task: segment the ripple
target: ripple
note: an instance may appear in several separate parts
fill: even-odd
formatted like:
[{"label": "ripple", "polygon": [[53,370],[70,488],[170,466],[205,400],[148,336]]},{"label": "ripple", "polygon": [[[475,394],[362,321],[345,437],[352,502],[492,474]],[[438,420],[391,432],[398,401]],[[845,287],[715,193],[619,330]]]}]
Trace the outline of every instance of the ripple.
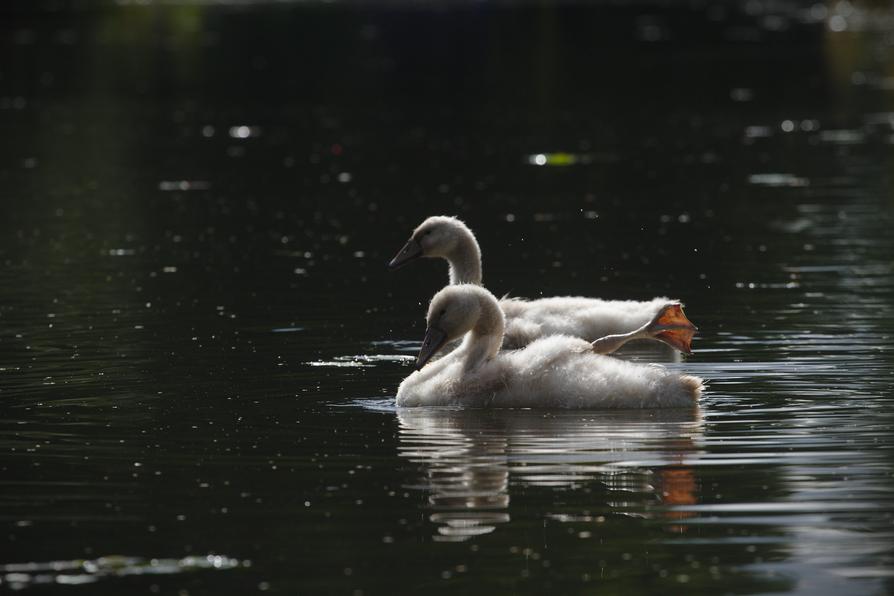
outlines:
[{"label": "ripple", "polygon": [[820,139],[824,142],[843,145],[853,145],[865,143],[866,137],[864,132],[859,130],[825,130],[820,133]]},{"label": "ripple", "polygon": [[305,362],[306,365],[314,367],[352,368],[372,368],[372,365],[363,363],[363,362],[351,360],[352,361],[343,361],[333,360],[331,361],[311,361]]},{"label": "ripple", "polygon": [[247,560],[238,560],[225,555],[210,555],[203,556],[189,556],[178,559],[149,558],[114,555],[88,560],[66,560],[42,562],[11,563],[0,565],[0,571],[3,575],[0,584],[4,583],[14,590],[26,588],[30,586],[51,584],[76,585],[96,582],[103,578],[142,575],[168,575],[207,570],[226,570],[251,567],[251,562]]},{"label": "ripple", "polygon": [[415,357],[404,355],[375,354],[373,355],[361,355],[339,356],[327,361],[322,360],[306,362],[307,365],[317,367],[358,368],[372,368],[376,363],[383,362],[409,363],[415,361]]},{"label": "ripple", "polygon": [[809,185],[809,179],[788,173],[763,173],[761,174],[754,174],[749,176],[748,182],[755,185],[774,187],[805,187]]},{"label": "ripple", "polygon": [[769,513],[817,513],[824,512],[891,509],[878,503],[849,501],[845,502],[823,501],[799,502],[760,502],[709,504],[676,506],[675,510],[699,512]]},{"label": "ripple", "polygon": [[158,183],[158,189],[165,192],[178,191],[207,190],[211,188],[211,182],[199,180],[166,180]]},{"label": "ripple", "polygon": [[391,398],[379,399],[372,398],[366,399],[356,399],[346,403],[334,403],[329,405],[333,407],[352,407],[361,408],[368,411],[375,412],[393,413],[397,411],[395,398]]},{"label": "ripple", "polygon": [[376,347],[383,346],[403,352],[411,352],[416,353],[421,349],[422,343],[421,341],[409,340],[383,340],[371,342],[371,345]]},{"label": "ripple", "polygon": [[[534,487],[557,488],[578,486],[582,483],[602,480],[609,486],[617,486],[617,472],[632,459],[641,467],[646,459],[652,467],[685,467],[687,457],[699,451],[698,442],[702,429],[699,413],[695,411],[668,410],[559,414],[524,411],[469,411],[434,408],[397,409],[401,439],[399,455],[426,466],[431,505],[437,510],[450,512],[450,516],[432,515],[432,521],[438,524],[449,518],[454,523],[468,518],[468,527],[476,527],[481,512],[508,511],[511,498],[509,487],[514,482]],[[663,475],[665,487],[675,486],[668,493],[671,503],[691,503],[693,486],[688,472],[673,471]],[[648,490],[648,482],[634,483],[638,490]],[[439,526],[439,536],[446,531]]]}]

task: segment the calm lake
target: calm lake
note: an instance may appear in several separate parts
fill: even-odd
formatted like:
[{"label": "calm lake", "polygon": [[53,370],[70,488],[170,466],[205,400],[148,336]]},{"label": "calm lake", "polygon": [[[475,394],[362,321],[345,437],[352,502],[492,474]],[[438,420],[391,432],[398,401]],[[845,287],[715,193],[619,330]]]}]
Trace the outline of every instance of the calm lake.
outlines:
[{"label": "calm lake", "polygon": [[[32,2],[15,0],[0,7],[0,588],[38,594],[449,594],[888,594],[894,589],[894,13],[882,3],[636,3],[554,4],[464,3]],[[646,346],[620,355],[706,378],[707,388],[697,411],[396,410],[393,397],[425,334],[425,304],[447,279],[443,261],[423,261],[393,273],[385,267],[424,216],[457,214],[477,232],[484,256],[484,283],[496,294],[648,299],[659,294],[679,298],[699,330],[692,355],[675,362]]]}]

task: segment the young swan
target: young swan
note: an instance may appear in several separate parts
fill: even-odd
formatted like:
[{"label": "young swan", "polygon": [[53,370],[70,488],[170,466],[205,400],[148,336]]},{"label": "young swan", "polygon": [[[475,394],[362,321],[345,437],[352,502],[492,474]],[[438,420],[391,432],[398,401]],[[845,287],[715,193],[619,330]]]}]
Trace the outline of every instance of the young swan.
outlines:
[{"label": "young swan", "polygon": [[[580,297],[554,297],[534,300],[515,299],[502,299],[500,305],[506,318],[506,326],[503,348],[512,349],[524,346],[538,338],[551,335],[562,334],[579,337],[591,341],[602,338],[604,353],[612,351],[630,339],[653,339],[663,342],[684,353],[691,353],[691,340],[697,329],[686,317],[679,302],[662,297],[646,301],[604,300]],[[410,239],[389,264],[390,268],[395,269],[421,257],[436,257],[448,260],[451,285],[463,283],[481,285],[482,279],[481,255],[478,243],[472,231],[461,221],[453,217],[434,216],[427,219],[415,229]],[[643,327],[653,320],[658,320],[665,326],[652,335],[643,334]]]},{"label": "young swan", "polygon": [[[470,284],[446,286],[433,297],[428,310],[426,334],[416,364],[417,369],[401,383],[397,393],[397,407],[460,405],[470,407],[603,408],[657,408],[692,407],[702,391],[702,380],[696,377],[674,374],[661,367],[635,364],[597,354],[591,344],[579,338],[557,335],[537,339],[521,350],[500,351],[504,329],[504,315],[495,297],[483,287]],[[460,347],[438,360],[425,365],[446,343],[466,335]]]}]

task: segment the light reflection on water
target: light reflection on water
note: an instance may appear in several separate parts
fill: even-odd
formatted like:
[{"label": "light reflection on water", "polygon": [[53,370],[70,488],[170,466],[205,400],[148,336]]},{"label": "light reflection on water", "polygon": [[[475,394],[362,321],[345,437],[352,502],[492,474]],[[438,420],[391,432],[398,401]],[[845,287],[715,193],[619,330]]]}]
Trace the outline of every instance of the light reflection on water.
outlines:
[{"label": "light reflection on water", "polygon": [[[880,443],[880,433],[889,436],[894,427],[894,414],[874,402],[843,398],[819,404],[805,394],[783,406],[755,407],[753,402],[714,390],[709,392],[701,411],[608,412],[457,411],[433,409],[399,409],[400,433],[399,455],[419,464],[423,479],[413,488],[427,493],[435,540],[463,541],[496,531],[512,520],[512,502],[537,487],[597,494],[582,510],[546,512],[546,519],[571,526],[583,539],[598,537],[607,517],[633,516],[659,524],[669,536],[659,542],[702,546],[765,543],[752,529],[747,538],[727,534],[730,528],[786,528],[785,535],[767,540],[793,548],[779,561],[761,564],[764,573],[811,575],[811,586],[821,577],[890,578],[891,487],[877,487],[875,479],[894,475],[890,443]],[[779,470],[772,489],[740,500],[720,493],[706,478],[735,469],[748,476],[747,468]],[[742,369],[705,366],[699,372],[732,379]],[[802,383],[817,372],[809,369],[802,372]],[[721,388],[734,387],[735,381],[723,382]]]},{"label": "light reflection on water", "polygon": [[[573,489],[596,480],[621,496],[625,491],[654,492],[659,505],[693,503],[696,499],[691,473],[683,464],[684,457],[694,448],[701,431],[698,411],[672,410],[645,412],[544,413],[528,411],[491,412],[442,410],[431,408],[405,409],[397,411],[400,427],[399,455],[422,465],[433,512],[429,519],[437,525],[438,538],[460,540],[494,531],[497,523],[509,522],[510,485],[549,487],[559,489]],[[643,460],[656,469],[653,477],[637,479],[633,484],[621,468],[644,466]],[[614,510],[624,511],[624,502],[608,502]]]},{"label": "light reflection on water", "polygon": [[180,574],[203,570],[225,570],[251,566],[250,561],[241,561],[221,555],[208,555],[202,557],[190,556],[179,559],[144,559],[139,557],[111,556],[88,560],[56,561],[37,563],[23,563],[0,565],[0,585],[5,584],[13,590],[21,590],[31,586],[64,585],[80,585],[93,583],[102,578],[147,575],[151,576]]},{"label": "light reflection on water", "polygon": [[[475,30],[461,19],[470,54],[456,53],[452,36],[427,35],[451,26],[450,14],[387,12],[253,6],[232,13],[197,2],[185,7],[119,7],[40,20],[0,20],[4,73],[0,81],[0,123],[11,142],[0,144],[0,179],[7,194],[0,207],[0,566],[22,587],[59,579],[54,569],[88,565],[93,594],[147,589],[168,592],[394,593],[398,592],[575,593],[588,589],[624,593],[890,593],[892,584],[894,280],[890,162],[893,130],[889,10],[852,3],[807,6],[748,2],[741,19],[712,5],[693,28],[662,14],[615,14],[624,27],[586,9],[575,19],[549,7],[519,9],[518,19]],[[669,358],[641,343],[621,356],[703,376],[709,385],[698,412],[574,412],[395,410],[393,395],[418,350],[425,302],[447,277],[440,262],[392,275],[383,265],[421,217],[444,212],[462,216],[480,233],[487,284],[496,294],[682,298],[700,331],[692,358]],[[179,573],[193,553],[224,553],[243,563],[221,572]],[[115,573],[157,565],[171,574]]]}]

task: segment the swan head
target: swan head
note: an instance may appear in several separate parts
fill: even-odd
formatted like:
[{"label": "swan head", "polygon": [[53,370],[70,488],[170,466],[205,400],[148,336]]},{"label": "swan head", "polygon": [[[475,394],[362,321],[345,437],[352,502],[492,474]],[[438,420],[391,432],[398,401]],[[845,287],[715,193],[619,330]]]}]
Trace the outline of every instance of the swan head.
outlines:
[{"label": "swan head", "polygon": [[445,258],[453,252],[464,237],[471,236],[471,232],[463,222],[454,217],[442,216],[432,216],[423,221],[414,231],[409,240],[399,252],[389,263],[389,268],[395,269],[421,257],[438,257]]},{"label": "swan head", "polygon": [[479,297],[475,292],[478,287],[465,284],[445,287],[434,296],[429,306],[427,317],[427,327],[425,337],[416,362],[416,370],[421,369],[444,345],[461,337],[474,328],[481,314],[481,305]]}]

